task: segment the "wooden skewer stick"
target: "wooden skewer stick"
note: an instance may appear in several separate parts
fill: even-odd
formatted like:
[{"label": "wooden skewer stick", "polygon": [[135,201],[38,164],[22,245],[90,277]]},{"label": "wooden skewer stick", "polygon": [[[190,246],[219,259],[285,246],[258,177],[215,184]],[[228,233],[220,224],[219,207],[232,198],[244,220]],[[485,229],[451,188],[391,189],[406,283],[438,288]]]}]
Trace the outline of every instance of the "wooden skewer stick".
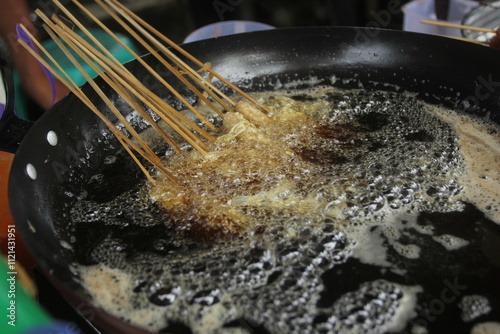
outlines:
[{"label": "wooden skewer stick", "polygon": [[[77,45],[79,49],[83,50],[98,63],[100,67],[105,67],[105,72],[121,82],[121,84],[149,107],[176,131],[182,135],[196,149],[202,153],[206,153],[207,149],[206,145],[202,142],[182,125],[181,122],[188,124],[190,128],[194,129],[206,139],[210,141],[215,141],[215,138],[202,129],[150,91],[133,75],[120,64],[116,61],[114,62],[101,53],[81,37],[75,33],[62,21],[55,15],[51,18],[56,22],[58,26],[62,27],[66,35],[60,34],[66,38],[71,38]],[[138,111],[142,117],[146,119],[164,138],[168,138],[163,131],[152,119],[146,111],[136,103],[134,99],[125,100]],[[170,139],[166,141],[180,154],[180,149],[178,145]],[[122,97],[130,95],[122,88],[119,92]],[[152,104],[147,98],[153,99],[157,102]],[[89,62],[89,66],[95,66]],[[99,73],[98,69],[93,70]]]},{"label": "wooden skewer stick", "polygon": [[[181,148],[178,143],[169,136],[152,118],[144,109],[140,104],[136,102],[133,98],[125,89],[121,89],[120,94],[128,96],[125,99],[132,107],[135,110],[151,125],[174,150],[177,154],[182,154]],[[65,32],[69,34],[75,34],[71,37],[75,39],[77,45],[81,46],[82,50],[84,47],[82,45],[83,39],[79,42],[77,42],[77,38],[82,38],[73,32],[73,31],[65,29]],[[98,65],[104,68],[106,66],[101,63]],[[106,58],[110,63],[111,59]],[[67,26],[63,25],[62,27],[63,29]],[[57,22],[57,18],[53,17]],[[108,75],[110,72],[108,70]]]},{"label": "wooden skewer stick", "polygon": [[[108,7],[100,0],[94,0],[110,13],[109,8],[110,7],[118,13],[132,25],[136,29],[153,44],[153,46],[159,49],[173,62],[187,73],[190,74],[200,82],[204,82],[212,90],[225,99],[229,103],[234,106],[235,102],[224,94],[199,74],[199,73],[189,66],[157,39],[150,34],[147,30],[137,22],[131,14],[133,14],[124,6],[116,1],[104,0],[109,7]],[[207,67],[202,62],[198,61],[200,67],[206,69]],[[143,43],[144,39],[140,39],[139,42]],[[225,108],[230,110],[230,108],[225,107]],[[124,21],[120,20],[118,21],[122,22]]]},{"label": "wooden skewer stick", "polygon": [[[165,102],[142,85],[138,79],[127,71],[121,71],[121,67],[118,66],[86,41],[75,33],[55,17],[54,19],[60,23],[66,36],[61,32],[61,38],[69,39],[75,44],[77,48],[76,52],[83,51],[95,61],[98,65],[104,69],[103,78],[106,80],[104,73],[110,76],[107,83],[111,85],[115,84],[118,85],[115,89],[133,108],[161,134],[167,136],[146,111],[137,103],[130,93],[143,102],[177,132],[183,136],[193,147],[202,153],[206,153],[207,149],[206,145],[198,139],[195,135],[185,128],[184,123],[199,133],[206,139],[214,142],[214,138],[183,115],[178,112]],[[99,74],[101,74],[101,70],[90,62],[89,65]],[[172,144],[174,148],[179,147],[177,143],[173,142]],[[171,138],[167,137],[168,143]],[[110,78],[114,83],[109,82]]]},{"label": "wooden skewer stick", "polygon": [[[117,73],[112,70],[98,58],[95,55],[89,54],[99,66],[103,68],[106,73],[109,77],[103,77],[103,79],[109,83],[122,98],[148,122],[161,136],[174,150],[177,154],[182,154],[182,151],[178,143],[167,134],[165,132],[140,104],[136,100],[132,94],[132,92],[139,94],[128,83],[124,82],[123,78],[119,77]],[[79,46],[83,50],[89,52],[88,48],[77,41],[74,41],[75,45]],[[175,125],[170,122],[170,119],[165,122],[175,129]],[[98,71],[99,75],[100,71]]]},{"label": "wooden skewer stick", "polygon": [[46,29],[47,32],[54,41],[70,60],[73,64],[81,73],[113,113],[124,126],[129,133],[133,136],[145,151],[146,151],[153,156],[157,157],[147,144],[126,119],[95,82],[71,53],[66,45],[62,43],[58,36],[67,43],[70,48],[74,51],[94,70],[105,79],[109,77],[91,61],[79,48],[75,47],[73,41],[67,38],[66,37],[60,27],[52,23],[46,16],[42,16],[42,18],[49,29]]},{"label": "wooden skewer stick", "polygon": [[[18,42],[31,53],[32,56],[44,66],[76,96],[107,125],[110,130],[124,147],[146,176],[151,182],[156,183],[147,170],[137,158],[130,148],[134,150],[153,165],[158,170],[168,178],[173,184],[178,185],[177,181],[173,175],[164,168],[158,157],[151,152],[145,151],[131,140],[122,132],[105,116],[98,109],[83,92],[59,64],[54,60],[50,54],[30,33],[22,24],[21,27],[32,40],[38,48],[50,61],[54,63],[62,75],[57,71],[41,56],[23,41],[19,40]],[[75,66],[80,67],[79,70],[84,71],[73,56],[68,51],[67,55],[69,59],[75,62]],[[53,32],[48,29],[47,31],[52,38],[56,37]],[[88,77],[90,84],[94,85],[95,83],[92,78]],[[57,37],[54,41],[58,42]],[[108,100],[110,105],[112,103]]]},{"label": "wooden skewer stick", "polygon": [[20,39],[18,41],[32,56],[44,66],[77,97],[92,111],[104,122],[126,150],[137,164],[149,180],[153,183],[156,183],[147,170],[137,158],[130,148],[132,148],[152,164],[172,182],[177,185],[177,181],[173,175],[164,168],[162,164],[158,165],[155,160],[151,160],[147,153],[135,144],[110,121],[105,117],[76,84],[67,73],[52,57],[48,52],[31,34],[23,25],[19,25],[32,40],[38,48],[58,69],[60,73],[53,68],[45,59],[29,46],[24,41]]},{"label": "wooden skewer stick", "polygon": [[[104,30],[129,52],[131,53],[133,57],[139,61],[152,74],[183,103],[201,120],[209,127],[213,129],[215,127],[202,115],[180,94],[172,87],[155,71],[146,63],[115,34],[100,21],[89,11],[77,1],[75,0],[73,2],[99,25]],[[126,72],[133,76],[125,67],[124,65],[119,62],[109,50],[98,41],[62,4],[57,0],[52,1],[69,17],[70,21],[83,31],[87,37],[105,53],[109,59],[113,60],[117,66],[121,67],[121,71]],[[142,87],[144,85],[139,81],[136,82]],[[168,104],[166,108],[172,109]],[[203,135],[206,137],[211,137],[206,134]],[[36,14],[39,14],[38,10]]]},{"label": "wooden skewer stick", "polygon": [[[218,99],[218,94],[235,106],[233,101],[226,96],[210,83],[212,77],[216,77],[247,99],[252,102],[263,110],[268,112],[262,105],[230,83],[211,69],[183,50],[164,36],[159,33],[164,40],[169,41],[171,46],[178,50],[182,50],[182,54],[190,56],[188,58],[201,66],[203,70],[209,73],[209,79],[208,81],[200,75],[176,56],[162,44],[148,33],[135,21],[138,17],[117,1],[103,0],[109,5],[107,6],[100,0],[94,0],[106,11],[146,48],[149,52],[158,57],[155,49],[153,49],[116,15],[108,6],[111,6],[115,11],[119,13],[154,44],[154,46],[162,50],[174,63],[185,71],[192,78],[194,83],[203,84],[201,87],[205,90],[205,93],[211,94],[212,89],[217,95],[211,95],[225,110],[231,110],[226,106],[222,100]],[[218,109],[213,107],[212,103],[205,97],[205,94],[198,93],[197,89],[188,81],[184,79],[181,72],[172,67],[168,63],[162,62],[175,75],[195,93],[199,97],[213,109],[218,113]],[[120,40],[82,5],[76,0],[72,0],[75,4],[104,29],[118,40]],[[57,5],[67,12],[61,5],[58,0],[54,0]],[[157,75],[156,71],[151,72]],[[136,56],[138,60],[142,59]],[[205,86],[209,87],[208,90]]]},{"label": "wooden skewer stick", "polygon": [[437,21],[425,20],[421,20],[421,23],[426,24],[439,26],[452,28],[468,30],[469,30],[492,33],[496,33],[497,32],[493,29],[477,27],[450,23]]},{"label": "wooden skewer stick", "polygon": [[[193,62],[202,68],[206,66],[202,62],[169,39],[126,7],[122,4],[115,0],[104,0],[113,3],[125,13],[134,21],[140,23],[144,27],[150,31],[160,39],[179,52]],[[223,77],[216,72],[209,68],[207,68],[207,72],[208,72],[215,77],[239,94],[260,108],[263,112],[269,113],[269,110],[262,105],[260,103]]]},{"label": "wooden skewer stick", "polygon": [[[202,93],[190,82],[185,78],[180,71],[170,64],[158,53],[157,49],[161,50],[175,65],[185,70],[185,73],[189,74],[195,83],[205,82],[205,85],[199,86],[224,108],[222,109],[232,110],[219,96],[223,95],[216,87],[212,85],[198,73],[188,66],[180,59],[176,56],[162,44],[152,36],[125,13],[120,14],[133,26],[143,34],[153,45],[149,45],[144,39],[125,22],[108,6],[99,0],[94,0],[98,4],[112,17],[132,36],[156,58],[173,74],[187,86],[189,87],[191,91],[201,99],[212,109],[222,117],[222,112]],[[234,106],[234,102],[224,95],[225,100],[230,102],[230,104]],[[111,4],[114,10],[120,11],[120,9]]]},{"label": "wooden skewer stick", "polygon": [[[65,55],[86,80],[105,105],[118,121],[118,125],[101,112],[91,100],[60,65],[24,27],[22,28],[53,65],[49,65],[47,61],[25,43],[20,41],[24,47],[95,114],[104,122],[151,182],[155,182],[136,154],[141,156],[163,174],[175,185],[180,185],[173,175],[164,167],[163,163],[144,139],[83,67],[86,64],[124,101],[145,121],[150,124],[177,153],[183,154],[179,144],[155,121],[156,115],[195,149],[203,154],[208,152],[208,145],[202,140],[215,141],[214,137],[149,89],[122,64],[58,0],[53,0],[54,4],[67,16],[63,18],[54,14],[50,19],[39,10],[35,12],[44,22],[43,27]],[[215,101],[224,109],[231,111],[237,104],[212,83],[212,79],[216,78],[222,83],[265,112],[269,111],[254,99],[211,69],[209,65],[201,62],[164,36],[116,0],[93,0],[98,4],[165,67],[191,91],[222,117],[222,111],[215,105]],[[197,118],[211,128],[216,128],[206,118],[159,74],[109,29],[77,0],[71,0],[121,45],[168,90],[193,112]],[[91,42],[73,31],[66,22],[81,30]],[[193,63],[201,67],[195,70],[185,62]]]},{"label": "wooden skewer stick", "polygon": [[[183,78],[181,74],[173,67],[169,64],[164,62],[163,58],[160,58],[156,49],[149,45],[134,31],[109,8],[105,6],[102,2],[96,1],[99,5],[113,17],[120,25],[126,29],[128,33],[132,36],[153,55],[177,77],[186,85],[212,109],[222,117],[222,112],[209,100],[189,82]],[[170,91],[178,98],[201,120],[211,128],[215,127],[203,116],[180,94],[172,87],[154,70],[129,48],[124,45],[134,57]],[[71,0],[84,12],[117,41],[123,45],[124,43],[112,32],[98,19],[76,0]],[[222,101],[218,101],[223,107],[228,108]]]},{"label": "wooden skewer stick", "polygon": [[[214,126],[202,115],[179,93],[170,85],[148,64],[127,45],[114,33],[96,17],[84,6],[76,0],[72,0],[78,7],[107,33],[118,43],[123,47],[151,73],[162,84],[171,92],[206,125],[210,128],[214,129]],[[96,39],[58,0],[53,0],[56,5],[70,18],[72,22],[76,24],[106,55],[125,71],[129,71]]]},{"label": "wooden skewer stick", "polygon": [[[79,71],[85,76],[85,78],[107,106],[124,126],[125,128],[139,144],[141,148],[146,154],[146,158],[151,161],[155,161],[155,165],[162,165],[161,161],[152,150],[149,146],[117,108],[114,103],[110,100],[102,90],[96,83],[92,77],[87,73],[76,59],[66,47],[49,28],[45,30],[47,31],[65,54]],[[87,63],[92,63],[83,52],[72,46],[74,45],[72,41],[68,39],[62,39]],[[103,79],[108,78],[108,76],[94,65],[93,68]],[[120,89],[115,85],[111,85],[115,89]],[[58,36],[63,37],[60,33]],[[55,27],[57,32],[57,27]]]}]

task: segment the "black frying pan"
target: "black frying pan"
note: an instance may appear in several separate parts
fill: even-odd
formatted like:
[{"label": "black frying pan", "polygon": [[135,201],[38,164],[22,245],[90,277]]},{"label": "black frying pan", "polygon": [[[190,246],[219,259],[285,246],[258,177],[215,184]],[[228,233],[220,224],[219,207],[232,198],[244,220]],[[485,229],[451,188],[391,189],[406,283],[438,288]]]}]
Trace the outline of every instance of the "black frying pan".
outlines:
[{"label": "black frying pan", "polygon": [[[475,115],[488,115],[495,122],[500,122],[500,52],[486,47],[435,36],[396,31],[356,28],[321,27],[281,29],[228,36],[186,44],[185,49],[204,62],[210,62],[214,70],[249,91],[270,90],[278,82],[284,83],[314,77],[327,84],[334,81],[336,86],[358,88],[360,83],[367,89],[383,89],[415,92],[421,99]],[[48,273],[71,300],[80,302],[85,300],[68,269],[68,264],[75,260],[75,254],[61,244],[61,240],[68,242],[70,233],[65,227],[70,215],[70,209],[83,196],[104,201],[125,191],[142,180],[142,176],[131,160],[112,137],[103,140],[103,133],[107,133],[106,127],[73,95],[69,95],[40,118],[25,137],[16,155],[10,176],[9,191],[10,204],[18,230],[43,269]],[[124,331],[134,329],[100,311],[101,325]],[[127,65],[155,91],[159,88],[135,61]],[[500,319],[499,290],[495,288],[492,305],[494,309],[489,319]],[[98,172],[106,176],[106,189],[89,184],[89,179]],[[498,268],[492,264],[484,284],[498,283]],[[448,331],[463,332],[470,330],[471,324],[459,325],[448,323]],[[106,158],[115,154],[120,162],[112,165],[105,164]],[[446,319],[429,324],[431,331],[446,324]],[[500,235],[498,226],[491,226],[493,234]],[[150,56],[144,56],[153,66],[157,62]],[[91,89],[85,85],[88,96],[95,97]],[[124,107],[123,113],[129,113],[131,109]],[[471,225],[470,234],[476,233]],[[390,84],[383,87],[377,83]]]}]

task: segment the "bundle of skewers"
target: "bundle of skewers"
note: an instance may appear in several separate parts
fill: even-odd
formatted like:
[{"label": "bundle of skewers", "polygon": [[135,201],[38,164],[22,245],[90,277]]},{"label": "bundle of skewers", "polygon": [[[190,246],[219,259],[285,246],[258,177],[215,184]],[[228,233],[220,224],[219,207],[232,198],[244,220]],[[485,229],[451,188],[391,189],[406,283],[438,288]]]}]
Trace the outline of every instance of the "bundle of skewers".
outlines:
[{"label": "bundle of skewers", "polygon": [[[198,99],[206,104],[217,114],[221,116],[228,111],[234,111],[237,104],[234,100],[223,93],[221,88],[212,84],[213,77],[265,114],[267,110],[250,96],[211,69],[209,64],[205,64],[191,55],[131,11],[117,0],[94,0],[97,4],[141,45],[156,58],[163,67],[154,69],[129,47],[102,22],[77,0],[71,1],[98,26],[110,35],[132,55],[143,67],[192,112],[204,126],[199,126],[149,89],[107,50],[72,13],[57,0],[52,0],[63,16],[55,14],[48,18],[40,9],[35,12],[44,21],[43,28],[82,75],[112,113],[123,126],[123,131],[95,105],[103,103],[91,100],[53,57],[23,25],[18,26],[25,33],[37,47],[31,46],[20,37],[19,42],[48,70],[104,122],[135,161],[150,181],[154,182],[152,175],[141,161],[140,156],[175,184],[175,178],[164,165],[161,159],[134,128],[86,70],[82,66],[82,60],[100,77],[150,125],[176,153],[182,154],[181,144],[165,131],[157,120],[162,120],[191,146],[201,153],[206,153],[208,149],[207,143],[215,141],[214,137],[203,128],[215,128],[191,103],[159,74],[166,69],[184,84]],[[79,29],[88,39],[82,38],[73,28]],[[199,68],[192,68],[188,63],[193,64]]]}]

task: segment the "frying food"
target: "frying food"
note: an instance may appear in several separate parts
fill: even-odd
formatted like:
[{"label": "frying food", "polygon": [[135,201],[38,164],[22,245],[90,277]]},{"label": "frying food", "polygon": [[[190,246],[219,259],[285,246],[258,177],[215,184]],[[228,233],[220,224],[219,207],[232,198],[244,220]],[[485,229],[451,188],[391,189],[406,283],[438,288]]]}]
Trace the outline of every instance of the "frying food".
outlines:
[{"label": "frying food", "polygon": [[193,150],[186,155],[169,157],[166,163],[178,181],[178,186],[173,185],[168,179],[163,178],[151,189],[151,197],[181,221],[188,220],[204,229],[223,234],[241,232],[250,227],[260,218],[258,214],[247,212],[257,208],[260,212],[282,210],[301,215],[317,210],[321,204],[308,193],[306,189],[299,189],[301,184],[310,183],[314,175],[312,163],[301,158],[300,151],[315,134],[315,121],[312,112],[317,111],[311,108],[306,111],[295,110],[292,100],[284,97],[276,99],[282,107],[276,107],[269,117],[245,102],[239,102],[235,112],[227,112],[223,118],[222,135],[218,136],[207,154],[201,154]]}]

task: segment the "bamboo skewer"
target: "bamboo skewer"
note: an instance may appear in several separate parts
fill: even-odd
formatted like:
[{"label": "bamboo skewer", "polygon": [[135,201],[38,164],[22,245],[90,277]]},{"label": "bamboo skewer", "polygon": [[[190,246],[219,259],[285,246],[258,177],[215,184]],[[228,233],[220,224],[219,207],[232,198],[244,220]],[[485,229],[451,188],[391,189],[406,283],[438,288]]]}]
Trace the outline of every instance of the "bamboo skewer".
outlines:
[{"label": "bamboo skewer", "polygon": [[[55,36],[53,31],[47,30],[47,31],[73,64],[84,74],[85,78],[107,106],[124,126],[126,129],[138,143],[140,149],[135,149],[138,151],[143,153],[141,154],[156,166],[160,166],[162,165],[161,161],[143,139],[120,112],[117,108],[105,94],[99,86],[95,83],[94,79],[89,76],[64,44]],[[78,54],[85,62],[89,63],[89,60],[85,54],[73,47],[72,49],[78,53]],[[106,74],[97,68],[97,66],[93,66],[93,69],[104,78],[108,78]],[[73,42],[67,39],[64,41],[71,46]],[[118,87],[110,83],[110,85],[119,91]],[[131,146],[137,147],[133,142]]]},{"label": "bamboo skewer", "polygon": [[[445,22],[426,20],[421,20],[420,22],[424,24],[426,24],[444,27],[451,28],[470,30],[491,33],[496,33],[495,29],[484,28],[471,26],[456,24]],[[487,41],[483,41],[475,39],[467,38],[463,37],[451,36],[441,35],[441,36],[459,40],[468,42],[485,44],[489,44],[491,42]]]},{"label": "bamboo skewer", "polygon": [[[144,66],[165,86],[191,110],[196,114],[198,118],[203,120],[205,124],[212,128],[214,128],[212,124],[207,121],[203,116],[199,114],[197,110],[192,106],[176,91],[147,64],[127,46],[122,41],[76,0],[72,0],[75,4],[98,24],[102,28],[114,38],[118,42],[123,46]],[[150,46],[137,34],[129,27],[113,12],[100,1],[98,0],[94,0],[102,7],[134,37],[153,55],[157,55],[157,51]],[[179,75],[177,70],[167,63],[161,58],[157,57],[169,70],[188,86],[191,90],[221,116],[222,114],[202,93],[197,91],[193,86],[180,75]],[[231,110],[225,105],[223,101],[218,99],[217,95],[212,95],[225,109]],[[59,2],[58,0],[53,0],[63,11],[68,12]],[[78,26],[90,37],[91,35],[80,23]],[[95,44],[100,42],[94,39]],[[113,56],[108,54],[109,58]],[[197,79],[203,79],[201,76]],[[217,89],[212,86],[215,91]]]},{"label": "bamboo skewer", "polygon": [[[126,90],[116,85],[116,81],[112,81],[108,74],[113,74],[108,67],[107,73],[103,71],[93,64],[81,50],[82,49],[89,50],[89,45],[85,46],[79,43],[78,47],[72,47],[78,55],[83,58],[85,62],[91,66],[97,73],[105,79],[109,85],[115,88],[113,89],[123,95],[127,94]],[[73,46],[75,42],[79,37],[75,35],[73,36],[74,40],[68,39],[68,37],[64,35],[63,31],[61,31],[59,26],[53,25],[43,13],[37,13],[54,31],[58,31],[58,36],[63,39],[67,43],[71,43]],[[125,126],[129,132],[131,132],[136,139],[139,139],[139,141],[143,147],[147,147],[147,144],[143,142],[139,135],[131,128],[129,124],[121,114],[115,107],[111,107],[113,112],[120,120]],[[149,121],[153,124],[156,124],[144,110],[141,114],[145,119]],[[184,129],[180,126],[177,126],[173,123],[169,122],[169,125],[180,130]],[[76,60],[73,59],[72,61],[76,67],[80,67]],[[171,140],[171,142],[174,148],[178,147],[178,144]],[[54,35],[52,35],[53,39],[58,43],[58,38]],[[194,145],[193,146],[197,147],[200,146],[193,142],[190,143]],[[127,86],[128,90],[133,90],[132,86]],[[87,81],[92,79],[85,74]],[[99,66],[106,66],[101,62],[99,62]],[[98,63],[100,59],[94,58]],[[64,52],[64,46],[60,45]],[[135,78],[131,74],[129,78]],[[67,48],[65,53],[68,53]],[[68,56],[69,59],[73,57]],[[81,70],[83,73],[84,71],[82,68]],[[104,94],[97,92],[101,95]],[[72,30],[66,30],[67,32]],[[162,130],[161,133],[165,133]],[[180,147],[178,150],[180,153]],[[152,151],[148,152],[152,154]],[[191,125],[195,126],[194,124]]]},{"label": "bamboo skewer", "polygon": [[[113,123],[108,120],[88,98],[73,81],[73,85],[67,85],[67,87],[87,105],[94,113],[100,117],[103,122],[107,125],[120,142],[130,154],[135,161],[150,180],[154,182],[154,181],[149,173],[129,148],[129,146],[145,158],[157,168],[162,171],[165,175],[169,175],[170,173],[164,169],[161,163],[159,165],[156,159],[151,159],[151,157],[139,147],[132,142],[129,138],[115,127]],[[64,82],[57,72],[37,54],[33,50],[32,55],[46,67],[50,70],[52,74],[62,82]],[[68,74],[58,65],[58,69],[63,73],[66,78],[70,78]],[[20,43],[31,51],[28,45],[21,41]],[[44,54],[48,55],[46,50],[38,45]],[[23,30],[27,33],[27,29],[23,26]],[[173,177],[170,180],[175,181]]]},{"label": "bamboo skewer", "polygon": [[[99,66],[105,69],[105,72],[101,71],[98,67],[92,66],[95,71],[105,79],[114,89],[120,95],[150,124],[155,128],[165,140],[177,153],[181,154],[181,149],[177,142],[167,135],[163,130],[133,97],[129,92],[134,92],[138,97],[145,98],[146,91],[144,95],[137,91],[134,86],[132,86],[110,69],[99,57],[94,54],[89,54]],[[162,117],[163,120],[178,132],[183,134],[188,142],[200,151],[205,152],[207,148],[203,143],[197,141],[198,138],[188,131],[186,132],[181,123],[180,123],[166,117]],[[81,49],[90,52],[97,52],[96,50],[92,50],[90,45],[86,45],[85,41],[75,41],[74,42]],[[197,127],[194,123],[192,127]],[[77,39],[78,35],[73,37]],[[214,138],[207,134],[205,135]],[[191,123],[188,119],[186,121]],[[205,132],[200,129],[203,133]]]},{"label": "bamboo skewer", "polygon": [[437,21],[425,20],[421,20],[421,23],[426,24],[439,26],[452,28],[468,30],[484,32],[492,33],[496,33],[497,32],[493,29],[477,27],[450,23]]},{"label": "bamboo skewer", "polygon": [[[105,0],[108,2],[112,2],[124,12],[135,22],[139,23],[155,35],[184,56],[202,68],[206,67],[201,61],[196,58],[180,47],[161,33],[122,4],[115,0]],[[265,112],[270,113],[267,109],[257,101],[243,91],[239,88],[231,83],[226,79],[211,69],[207,67],[207,72],[218,79],[226,85],[231,88],[236,92],[244,97]]]},{"label": "bamboo skewer", "polygon": [[[177,142],[174,141],[171,137],[166,134],[143,108],[130,97],[129,98],[125,98],[131,105],[134,109],[138,111],[141,116],[145,118],[145,120],[153,126],[164,139],[177,153],[181,153],[181,150]],[[120,94],[129,96],[126,90],[121,89]],[[81,48],[85,48],[85,46],[82,46],[82,40],[80,40],[78,44]],[[98,62],[99,66],[105,67],[102,62]],[[77,40],[80,37],[75,34],[73,37]],[[70,29],[67,33],[73,33]],[[114,73],[108,71],[108,73]],[[99,61],[95,59],[95,57],[94,60]]]},{"label": "bamboo skewer", "polygon": [[[89,44],[82,40],[78,43],[78,36],[73,36],[73,40],[59,30],[58,36],[67,43],[75,46],[73,48],[78,55],[87,63],[88,63],[95,72],[100,76],[122,97],[129,97],[130,95],[127,91],[136,92],[138,97],[143,97],[133,87],[122,80],[98,57],[96,56],[97,50],[93,49]],[[184,137],[184,139],[196,149],[202,153],[206,153],[207,149],[206,145],[198,140],[198,138],[184,128],[180,122],[173,118],[165,117],[164,119],[173,129]],[[115,114],[125,126],[129,132],[133,130],[129,124],[117,110],[116,108],[112,108]],[[152,122],[158,130],[159,129],[158,125],[152,119],[147,113],[148,112],[144,111],[138,113],[149,122]],[[105,69],[104,71],[94,64],[88,57],[89,55],[97,64]],[[125,98],[131,105],[138,106],[133,99],[129,100]],[[139,139],[140,145],[144,147],[148,145],[141,140],[143,139]],[[193,123],[187,119],[186,119],[193,127],[198,127]],[[82,51],[86,49],[88,56]],[[58,29],[55,25],[52,29]],[[138,135],[134,135],[134,137],[141,137]],[[165,133],[161,130],[160,128],[160,133]],[[66,32],[71,33],[71,30]],[[92,51],[93,52],[95,57],[93,57]],[[136,111],[139,111],[143,108],[141,108]]]},{"label": "bamboo skewer", "polygon": [[[83,67],[82,64],[86,64],[145,121],[150,125],[177,154],[184,154],[178,142],[159,125],[153,116],[165,122],[177,135],[202,154],[209,152],[206,142],[214,142],[215,138],[193,121],[185,116],[149,89],[109,52],[59,0],[52,0],[65,16],[53,15],[49,18],[37,9],[36,14],[42,19],[44,28],[57,45],[86,80],[112,114],[119,121],[118,125],[106,117],[53,57],[28,31],[24,26],[20,25],[23,30],[41,52],[43,57],[19,38],[19,42],[44,66],[93,112],[105,123],[151,182],[156,182],[137,155],[139,155],[170,180],[174,185],[178,185],[174,176],[163,165],[162,161]],[[149,25],[116,0],[93,0],[99,5],[134,38],[147,50],[171,73],[202,101],[222,117],[223,113],[215,104],[228,111],[232,111],[237,104],[210,81],[215,78],[265,112],[268,111],[255,100],[212,70],[209,65],[203,63],[185,51]],[[216,128],[207,119],[155,70],[139,56],[77,0],[72,0],[81,10],[122,46],[150,73],[203,123],[210,128]],[[199,71],[191,68],[181,57],[185,58],[200,67]],[[74,26],[80,29],[90,42],[72,30]],[[209,78],[204,77],[201,73],[205,73]],[[71,29],[66,23],[72,24]],[[79,57],[78,61],[74,54]]]},{"label": "bamboo skewer", "polygon": [[[191,142],[190,138],[195,141],[198,139],[192,133],[184,129],[181,122],[185,123],[195,130],[205,138],[210,141],[214,141],[214,138],[183,115],[175,112],[171,106],[165,103],[150,91],[146,89],[138,79],[131,75],[125,78],[120,76],[116,64],[108,59],[82,38],[67,27],[63,26],[66,33],[70,35],[74,40],[79,49],[86,50],[97,64],[105,69],[104,73],[110,74],[115,82],[119,82],[125,89],[116,90],[122,95],[131,95],[126,92],[130,91],[145,103],[152,102],[146,98],[156,99],[159,108],[154,108],[157,114],[172,127],[179,132],[186,136],[185,139],[189,141],[193,146],[197,147],[201,145],[200,151],[205,151],[207,146],[202,143]],[[160,134],[167,136],[159,126],[158,126],[147,112],[130,98],[125,100],[132,103],[137,107],[140,114],[157,129]],[[172,113],[162,113],[160,108],[170,108]],[[168,119],[169,115],[176,115],[180,119]],[[93,69],[100,74],[99,67]],[[126,79],[133,80],[130,84]],[[68,39],[68,36],[63,37]],[[93,67],[95,65],[89,64]]]},{"label": "bamboo skewer", "polygon": [[[62,9],[79,28],[105,53],[107,57],[102,57],[100,58],[106,61],[109,59],[113,60],[118,69],[115,66],[115,69],[118,73],[123,72],[127,73],[129,78],[134,78],[132,74],[91,34],[72,14],[60,4],[58,0],[54,0],[54,3]],[[148,65],[115,35],[110,30],[106,28],[106,32],[112,34],[116,41],[119,41],[122,46],[126,46],[127,50],[131,52],[135,59],[140,59],[141,65],[149,67],[150,73],[153,73],[157,79],[161,79],[162,83],[163,84],[192,111],[193,111],[198,118],[211,128],[215,127],[204,117],[175,90]],[[150,92],[139,80],[135,80],[134,87],[139,87],[146,92]],[[207,139],[211,141],[215,139],[199,128],[197,130]],[[175,114],[171,106],[165,103],[161,103],[163,108],[167,108],[174,114]],[[51,19],[53,19],[61,25],[65,24],[55,16]],[[74,34],[73,36],[83,41],[78,35]],[[186,118],[184,116],[183,121],[186,122],[191,122]],[[44,14],[38,11],[37,11],[38,16]],[[157,110],[161,111],[163,109],[159,107]],[[89,11],[87,15],[92,15]],[[196,127],[193,123],[191,126]],[[105,28],[104,24],[101,28]],[[76,0],[75,3],[79,4]],[[181,118],[183,117],[179,114]],[[84,41],[88,45],[88,43]]]},{"label": "bamboo skewer", "polygon": [[[80,3],[75,0],[72,1],[88,16],[116,41],[123,47],[136,59],[158,80],[167,88],[200,119],[209,127],[213,129],[213,125],[203,116],[180,94],[170,85],[148,64],[117,36]],[[109,53],[107,49],[103,47],[101,43],[95,39],[85,27],[79,25],[80,29],[85,32],[87,36],[103,50],[111,59],[115,59],[113,55]],[[56,5],[57,5],[66,12],[68,11],[56,0]],[[144,45],[149,52],[157,52],[148,46]],[[126,70],[124,66],[117,61],[117,65],[121,66],[123,70]],[[116,21],[120,18],[116,16],[111,12]],[[128,32],[135,35],[135,33],[127,28]],[[215,106],[211,109],[218,111],[218,110]],[[138,34],[136,39],[139,37]]]},{"label": "bamboo skewer", "polygon": [[137,152],[150,162],[173,182],[176,182],[175,178],[165,169],[162,164],[157,165],[155,159],[151,159],[145,152],[136,145],[122,132],[117,129],[115,125],[104,116],[99,110],[82,91],[58,63],[54,61],[51,55],[46,50],[29,32],[23,25],[19,25],[31,38],[37,46],[49,60],[53,62],[62,74],[62,76],[37,53],[23,41],[19,39],[19,43],[24,47],[44,66],[75,95],[104,122],[131,156],[150,181],[155,182],[147,170],[135,155],[129,147],[133,148]]},{"label": "bamboo skewer", "polygon": [[[165,56],[182,69],[196,82],[202,82],[211,89],[204,90],[221,105],[223,109],[230,110],[232,109],[218,96],[221,96],[234,107],[235,103],[204,78],[175,55],[130,17],[127,12],[121,10],[112,3],[107,0],[104,0],[114,9],[120,12],[124,18],[146,38],[154,45],[151,46],[142,38],[128,25],[122,20],[108,7],[101,0],[94,0],[105,10],[144,47],[151,53],[179,79],[186,85],[200,98],[206,103],[215,111],[221,115],[217,108],[201,93],[188,81],[184,77],[180,71],[176,70],[164,59],[160,57],[156,49],[162,51]],[[206,68],[206,64],[202,64],[202,68]]]}]

